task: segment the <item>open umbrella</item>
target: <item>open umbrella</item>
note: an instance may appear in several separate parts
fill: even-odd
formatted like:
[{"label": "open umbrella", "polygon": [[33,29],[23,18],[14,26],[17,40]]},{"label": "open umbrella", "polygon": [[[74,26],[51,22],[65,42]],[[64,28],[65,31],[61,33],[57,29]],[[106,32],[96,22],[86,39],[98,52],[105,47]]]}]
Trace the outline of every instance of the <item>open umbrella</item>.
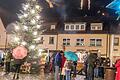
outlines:
[{"label": "open umbrella", "polygon": [[18,46],[14,49],[13,50],[12,56],[16,59],[22,59],[27,56],[27,49],[23,46]]},{"label": "open umbrella", "polygon": [[70,51],[65,51],[64,54],[67,60],[77,61],[78,59],[77,53],[76,55],[74,52]]}]

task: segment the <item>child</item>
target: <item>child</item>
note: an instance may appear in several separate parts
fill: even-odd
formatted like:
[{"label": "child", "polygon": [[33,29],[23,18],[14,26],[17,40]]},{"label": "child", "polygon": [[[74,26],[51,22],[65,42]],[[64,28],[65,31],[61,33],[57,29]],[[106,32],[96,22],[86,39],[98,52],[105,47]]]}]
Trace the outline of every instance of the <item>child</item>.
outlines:
[{"label": "child", "polygon": [[62,70],[62,75],[65,75],[66,79],[67,80],[71,80],[71,73],[72,61],[68,60],[66,60],[64,66]]}]

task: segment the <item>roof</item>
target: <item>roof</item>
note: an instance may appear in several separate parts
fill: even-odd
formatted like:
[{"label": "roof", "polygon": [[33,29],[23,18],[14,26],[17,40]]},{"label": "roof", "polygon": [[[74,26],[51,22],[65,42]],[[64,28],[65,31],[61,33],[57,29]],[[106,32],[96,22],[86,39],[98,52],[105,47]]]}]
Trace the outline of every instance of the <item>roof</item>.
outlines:
[{"label": "roof", "polygon": [[[109,34],[107,33],[112,34],[120,34],[120,25],[118,25],[119,23],[119,21],[111,20],[105,17],[89,17],[91,16],[87,17],[88,16],[84,17],[70,18],[65,20],[61,20],[56,18],[57,19],[52,19],[44,22],[43,25],[43,31],[44,29],[46,30],[42,33],[46,35],[50,35],[65,34]],[[82,22],[86,22],[87,26],[86,24],[86,30],[84,31],[65,31],[64,28],[64,24],[67,23],[79,23]],[[103,29],[102,31],[98,30],[100,31],[91,31],[90,28],[90,23],[103,23]],[[6,29],[9,34],[13,32],[14,28],[14,24],[13,23],[9,25],[9,27],[8,25]],[[56,27],[56,28],[51,30],[51,25],[55,25]]]},{"label": "roof", "polygon": [[[56,27],[54,30],[50,30],[50,26],[49,29],[46,29],[48,30],[43,33],[49,35],[54,34],[104,34],[113,33],[111,34],[116,33],[116,27],[120,28],[117,26],[117,23],[115,27],[114,23],[115,24],[114,22],[110,22],[112,21],[108,19],[103,17],[97,17],[99,18],[93,17],[82,17],[78,18],[66,19],[65,21],[59,20],[61,21],[55,21],[56,25],[55,23]],[[68,23],[81,23],[79,22],[84,22],[88,25],[86,25],[86,30],[84,31],[65,31],[64,28],[65,25],[63,24]],[[97,31],[99,30],[95,31],[91,31],[90,28],[90,24],[93,23],[103,23],[103,30],[99,31],[101,30]],[[118,32],[119,34],[119,31]]]}]

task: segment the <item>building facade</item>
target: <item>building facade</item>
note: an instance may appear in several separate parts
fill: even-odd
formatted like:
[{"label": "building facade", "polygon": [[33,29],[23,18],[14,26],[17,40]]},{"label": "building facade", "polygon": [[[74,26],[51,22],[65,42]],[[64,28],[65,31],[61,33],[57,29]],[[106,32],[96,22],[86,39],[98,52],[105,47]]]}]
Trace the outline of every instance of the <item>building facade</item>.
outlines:
[{"label": "building facade", "polygon": [[[41,36],[40,34],[41,40],[41,41],[39,45],[39,48],[43,49],[47,49],[51,51],[61,50],[70,51],[74,51],[74,52],[78,51],[82,52],[83,51],[89,51],[91,53],[101,53],[99,54],[103,57],[111,57],[109,58],[113,61],[111,62],[115,62],[116,59],[120,58],[120,35],[118,34],[110,33],[109,30],[109,26],[103,24],[105,23],[101,21],[94,22],[80,21],[73,21],[75,22],[69,21],[67,23],[67,21],[61,24],[58,22],[51,22],[47,23],[44,25],[47,29]],[[6,40],[10,41],[12,36],[12,34],[10,33],[8,33],[8,39]]]},{"label": "building facade", "polygon": [[[46,31],[43,36],[44,40],[40,47],[49,49],[50,50],[57,50],[74,51],[74,52],[78,51],[82,52],[83,51],[89,51],[91,53],[101,53],[99,54],[103,57],[110,57],[113,63],[114,61],[115,63],[116,59],[120,58],[120,42],[119,44],[120,35],[118,34],[112,34],[107,32],[109,32],[108,30],[110,29],[107,29],[103,22],[88,22],[90,23],[84,22],[64,22],[64,24],[62,26],[54,25],[54,27],[53,29],[53,24],[48,26],[51,28],[47,31],[49,31],[46,35]],[[52,42],[52,44],[49,43]],[[107,27],[109,27],[108,25]],[[51,29],[52,27],[52,30]]]},{"label": "building facade", "polygon": [[0,17],[0,49],[3,49],[3,51],[6,47],[7,42],[6,41],[6,30]]}]

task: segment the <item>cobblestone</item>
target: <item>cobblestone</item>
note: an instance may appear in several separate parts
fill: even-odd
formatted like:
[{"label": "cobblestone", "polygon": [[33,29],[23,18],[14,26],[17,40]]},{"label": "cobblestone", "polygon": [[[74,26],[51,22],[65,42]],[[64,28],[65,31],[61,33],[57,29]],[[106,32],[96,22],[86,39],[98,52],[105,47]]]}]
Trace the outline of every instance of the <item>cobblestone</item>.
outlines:
[{"label": "cobblestone", "polygon": [[[54,80],[54,75],[52,74],[48,74],[50,75],[46,74],[44,79],[42,78],[40,74],[20,74],[19,79],[17,80]],[[13,73],[7,74],[9,75],[4,75],[5,73],[4,72],[0,72],[0,80],[14,80],[12,79],[13,77]],[[77,75],[77,79],[71,79],[74,80],[84,80],[84,76],[81,75]],[[102,79],[98,78],[100,79],[96,78],[93,80],[104,80]]]},{"label": "cobblestone", "polygon": [[[42,80],[44,79],[41,79],[40,75],[34,74],[20,74],[19,76],[19,80]],[[4,72],[0,72],[0,80],[14,80],[12,79],[14,74],[12,73],[5,75],[4,76]],[[52,80],[54,79],[51,79],[51,75],[46,75],[44,80]]]}]

